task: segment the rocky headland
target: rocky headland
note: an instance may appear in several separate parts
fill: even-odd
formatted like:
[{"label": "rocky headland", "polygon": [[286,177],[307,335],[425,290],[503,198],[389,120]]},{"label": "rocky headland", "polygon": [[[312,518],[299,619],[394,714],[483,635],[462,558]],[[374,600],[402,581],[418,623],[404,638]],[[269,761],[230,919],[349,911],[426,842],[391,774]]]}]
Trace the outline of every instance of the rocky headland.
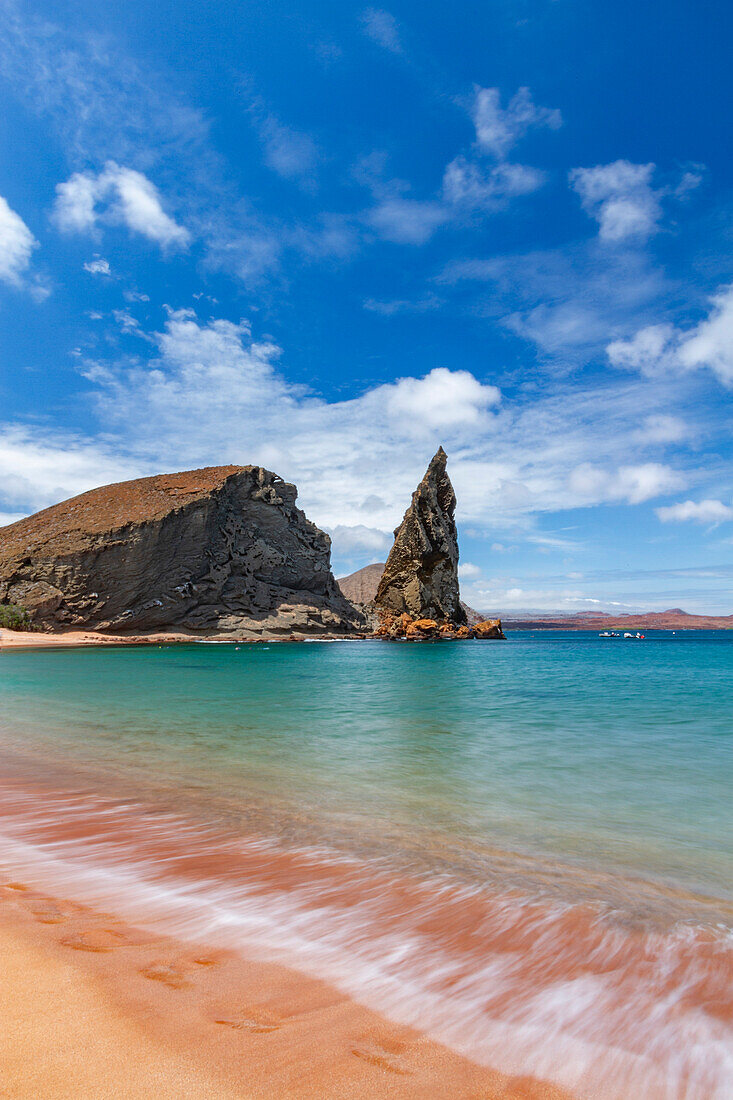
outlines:
[{"label": "rocky headland", "polygon": [[302,634],[350,634],[366,627],[365,614],[346,599],[335,582],[330,565],[330,540],[296,505],[297,490],[274,473],[257,466],[224,466],[139,479],[92,490],[6,527],[0,533],[0,602],[23,606],[35,627],[48,631],[83,629],[115,634],[136,634],[176,630],[200,634],[275,636]]},{"label": "rocky headland", "polygon": [[79,638],[92,645],[100,637],[130,641],[182,639],[193,636],[245,639],[296,638],[310,635],[421,640],[444,638],[503,638],[500,620],[482,620],[459,600],[456,498],[446,468],[446,454],[441,447],[430,463],[395,534],[395,542],[386,563],[369,566],[337,585],[330,567],[330,539],[296,505],[297,489],[272,472],[258,466],[223,466],[149,477],[102,487],[63,502],[0,530],[0,606],[22,617],[21,629]]},{"label": "rocky headland", "polygon": [[456,497],[446,469],[447,457],[441,446],[415,491],[401,523],[395,531],[395,541],[386,563],[375,597],[375,606],[381,618],[406,614],[415,619],[430,619],[456,626],[465,625],[466,617],[460,602],[458,576],[458,545],[455,518]]},{"label": "rocky headland", "polygon": [[500,620],[478,621],[473,615],[469,625],[469,609],[460,600],[458,573],[459,552],[455,519],[456,498],[446,467],[448,458],[441,446],[414,493],[401,523],[394,532],[395,541],[386,563],[370,565],[339,582],[343,593],[376,617],[376,637],[415,640],[463,638],[504,639]]}]

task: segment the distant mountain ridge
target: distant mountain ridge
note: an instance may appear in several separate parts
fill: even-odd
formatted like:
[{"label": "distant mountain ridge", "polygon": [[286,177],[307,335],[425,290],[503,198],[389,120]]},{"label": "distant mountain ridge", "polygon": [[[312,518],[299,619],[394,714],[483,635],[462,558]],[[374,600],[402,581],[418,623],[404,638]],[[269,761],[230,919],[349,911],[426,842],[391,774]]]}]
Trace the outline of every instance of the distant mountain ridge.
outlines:
[{"label": "distant mountain ridge", "polygon": [[583,612],[567,615],[553,613],[514,619],[503,615],[505,622],[514,630],[531,629],[604,630],[683,629],[733,629],[733,616],[710,616],[690,614],[678,608],[657,612],[646,612],[624,613],[613,615],[601,612]]}]

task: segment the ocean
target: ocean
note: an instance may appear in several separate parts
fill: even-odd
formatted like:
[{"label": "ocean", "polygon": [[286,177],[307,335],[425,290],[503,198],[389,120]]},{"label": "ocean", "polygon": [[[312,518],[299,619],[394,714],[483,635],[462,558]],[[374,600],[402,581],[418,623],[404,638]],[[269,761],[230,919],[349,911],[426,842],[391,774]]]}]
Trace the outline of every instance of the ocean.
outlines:
[{"label": "ocean", "polygon": [[0,652],[0,866],[11,874],[190,936],[278,960],[329,980],[359,1000],[497,1068],[551,1079],[587,1097],[711,1099],[733,1096],[733,632],[648,632],[644,641],[556,631],[514,633],[506,642],[205,644]]}]

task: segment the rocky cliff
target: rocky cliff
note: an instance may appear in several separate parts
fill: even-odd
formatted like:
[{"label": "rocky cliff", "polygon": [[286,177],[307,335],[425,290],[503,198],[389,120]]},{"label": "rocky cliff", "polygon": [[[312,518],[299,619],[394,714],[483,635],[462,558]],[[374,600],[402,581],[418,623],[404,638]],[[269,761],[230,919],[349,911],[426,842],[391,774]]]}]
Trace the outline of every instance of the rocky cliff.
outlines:
[{"label": "rocky cliff", "polygon": [[141,479],[95,489],[0,530],[0,601],[24,606],[44,629],[80,627],[116,633],[176,629],[205,633],[288,634],[292,632],[351,632],[363,624],[363,615],[341,594],[330,569],[330,539],[295,506],[297,489],[263,467],[225,466]]},{"label": "rocky cliff", "polygon": [[395,539],[376,593],[375,602],[378,614],[390,616],[406,614],[417,620],[424,619],[459,625],[466,623],[466,615],[459,599],[457,530],[454,517],[456,502],[455,494],[446,470],[447,456],[441,446],[413,495],[411,503],[395,533]]}]

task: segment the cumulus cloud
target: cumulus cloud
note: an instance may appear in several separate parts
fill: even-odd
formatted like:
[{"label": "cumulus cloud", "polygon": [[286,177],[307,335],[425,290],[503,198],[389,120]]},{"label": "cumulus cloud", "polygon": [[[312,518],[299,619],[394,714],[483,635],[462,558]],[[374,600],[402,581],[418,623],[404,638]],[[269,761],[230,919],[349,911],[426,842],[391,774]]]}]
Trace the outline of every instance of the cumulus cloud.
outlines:
[{"label": "cumulus cloud", "polygon": [[720,289],[711,299],[712,305],[707,317],[685,331],[670,324],[646,326],[629,339],[614,341],[606,349],[610,362],[617,367],[637,371],[650,377],[708,369],[727,387],[733,386],[733,285]]},{"label": "cumulus cloud", "polygon": [[498,159],[504,159],[509,151],[524,135],[530,128],[543,127],[557,129],[563,124],[560,110],[546,108],[535,105],[529,88],[521,87],[510,100],[506,108],[502,108],[500,89],[495,87],[487,88],[476,86],[474,90],[474,98],[471,112],[476,130],[476,140],[478,146]]},{"label": "cumulus cloud", "polygon": [[479,578],[481,576],[482,572],[481,568],[474,564],[469,562],[460,562],[458,569],[459,577],[463,580],[471,580]]},{"label": "cumulus cloud", "polygon": [[663,522],[682,522],[691,521],[702,524],[716,525],[725,521],[733,520],[733,507],[715,499],[707,499],[697,502],[689,500],[672,505],[656,509],[657,516]]},{"label": "cumulus cloud", "polygon": [[[178,224],[164,211],[159,193],[154,184],[142,173],[109,161],[101,173],[76,173],[68,180],[58,185],[54,216],[57,225],[64,232],[91,232],[101,221],[125,224],[128,229],[141,235],[167,249],[186,248],[191,238],[188,230]],[[98,208],[101,204],[105,207],[101,213]]]},{"label": "cumulus cloud", "polygon": [[614,243],[633,238],[644,239],[657,230],[657,222],[661,214],[659,194],[650,186],[655,164],[634,164],[624,159],[609,164],[573,170],[569,176],[570,184],[579,196],[584,211],[599,223],[599,236],[604,241]]},{"label": "cumulus cloud", "polygon": [[394,53],[402,53],[402,48],[397,21],[391,13],[382,9],[368,8],[363,13],[361,17],[361,23],[365,34],[380,46]]},{"label": "cumulus cloud", "polygon": [[21,217],[10,207],[5,198],[0,195],[0,280],[15,286],[20,286],[23,280],[23,276],[29,266],[33,250],[38,247],[38,243]]}]

